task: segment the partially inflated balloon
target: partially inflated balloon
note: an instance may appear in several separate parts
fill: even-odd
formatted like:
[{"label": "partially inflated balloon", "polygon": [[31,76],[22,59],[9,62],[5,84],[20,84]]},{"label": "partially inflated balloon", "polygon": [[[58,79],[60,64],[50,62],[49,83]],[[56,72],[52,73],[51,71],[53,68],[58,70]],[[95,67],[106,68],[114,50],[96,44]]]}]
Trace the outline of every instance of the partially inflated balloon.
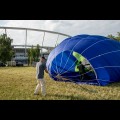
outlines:
[{"label": "partially inflated balloon", "polygon": [[[47,62],[47,67],[49,74],[52,79],[57,81],[74,82],[79,84],[81,83],[99,85],[104,86],[110,83],[120,81],[120,43],[114,40],[110,39],[109,38],[97,35],[78,35],[64,40],[54,49],[51,52],[48,57]],[[84,66],[85,67],[85,71],[84,73],[80,73],[78,67],[77,67],[80,61]],[[83,77],[81,80],[81,76]]]}]

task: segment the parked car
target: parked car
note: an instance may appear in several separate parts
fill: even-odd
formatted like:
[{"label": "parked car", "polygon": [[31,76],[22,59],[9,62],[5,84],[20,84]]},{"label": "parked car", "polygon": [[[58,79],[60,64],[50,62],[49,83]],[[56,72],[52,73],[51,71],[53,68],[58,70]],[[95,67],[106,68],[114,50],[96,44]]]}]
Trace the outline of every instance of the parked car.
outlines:
[{"label": "parked car", "polygon": [[16,62],[16,66],[23,66],[23,63],[21,62]]},{"label": "parked car", "polygon": [[4,63],[0,61],[0,67],[5,67],[6,65]]}]

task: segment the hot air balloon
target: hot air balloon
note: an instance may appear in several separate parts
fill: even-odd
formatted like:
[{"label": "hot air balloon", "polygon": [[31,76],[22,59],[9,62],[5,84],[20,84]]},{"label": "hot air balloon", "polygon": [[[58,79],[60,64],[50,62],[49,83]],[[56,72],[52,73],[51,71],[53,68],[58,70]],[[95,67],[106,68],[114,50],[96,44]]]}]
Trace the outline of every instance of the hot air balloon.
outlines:
[{"label": "hot air balloon", "polygon": [[[119,42],[103,36],[97,35],[93,35],[81,34],[83,35],[78,35],[68,38],[64,40],[56,47],[52,50],[48,57],[46,65],[47,67],[48,72],[50,76],[53,80],[58,81],[71,82],[79,84],[89,84],[103,86],[110,84],[108,83],[119,82],[120,80],[120,44]],[[79,67],[78,67],[80,62],[84,68],[84,69],[83,73],[80,72]]]}]

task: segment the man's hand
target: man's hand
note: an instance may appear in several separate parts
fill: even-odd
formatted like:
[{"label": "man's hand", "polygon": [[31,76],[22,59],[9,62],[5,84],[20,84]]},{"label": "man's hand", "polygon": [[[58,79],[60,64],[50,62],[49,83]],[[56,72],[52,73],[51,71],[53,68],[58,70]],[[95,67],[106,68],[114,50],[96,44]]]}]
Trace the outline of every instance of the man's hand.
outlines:
[{"label": "man's hand", "polygon": [[45,72],[48,73],[48,70],[46,69],[45,68]]}]

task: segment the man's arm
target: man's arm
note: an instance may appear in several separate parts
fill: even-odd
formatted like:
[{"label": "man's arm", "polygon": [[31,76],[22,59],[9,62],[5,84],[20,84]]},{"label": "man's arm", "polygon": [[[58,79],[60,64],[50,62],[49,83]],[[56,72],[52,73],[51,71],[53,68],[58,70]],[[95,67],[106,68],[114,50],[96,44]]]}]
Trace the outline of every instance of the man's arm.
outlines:
[{"label": "man's arm", "polygon": [[39,64],[37,62],[36,67],[36,80],[38,78],[39,70]]},{"label": "man's arm", "polygon": [[48,73],[48,70],[46,69],[45,68],[45,72]]}]

